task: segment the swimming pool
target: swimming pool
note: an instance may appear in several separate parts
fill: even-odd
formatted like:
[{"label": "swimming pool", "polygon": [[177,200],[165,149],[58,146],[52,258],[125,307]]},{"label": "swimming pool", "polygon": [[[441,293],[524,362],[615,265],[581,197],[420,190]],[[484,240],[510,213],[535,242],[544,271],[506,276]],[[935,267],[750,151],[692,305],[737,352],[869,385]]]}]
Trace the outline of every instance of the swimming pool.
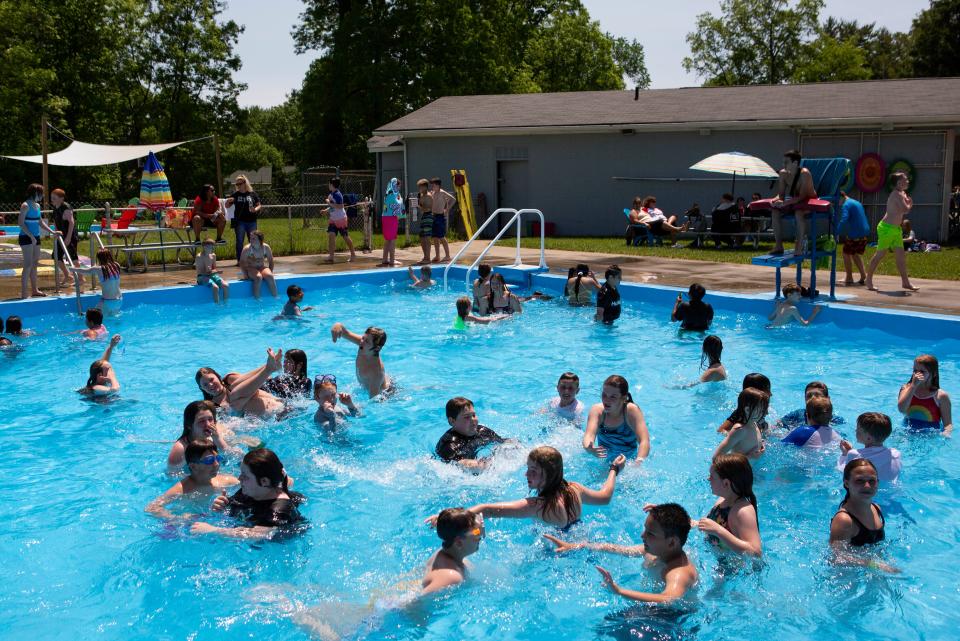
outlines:
[{"label": "swimming pool", "polygon": [[[106,405],[82,401],[75,392],[104,346],[78,343],[61,334],[82,326],[61,312],[27,318],[40,335],[26,340],[23,352],[0,355],[0,382],[8,392],[2,442],[10,454],[0,487],[5,496],[0,550],[6,563],[0,595],[0,639],[307,638],[291,618],[306,609],[351,639],[492,638],[499,639],[690,638],[896,638],[953,639],[960,620],[959,569],[949,556],[960,535],[960,468],[953,440],[905,433],[896,417],[896,394],[918,352],[939,356],[943,388],[958,395],[960,343],[944,319],[928,319],[931,329],[913,337],[858,326],[837,311],[837,324],[767,331],[750,297],[718,300],[714,332],[722,337],[730,382],[686,391],[664,387],[696,378],[702,336],[682,336],[667,321],[674,292],[666,288],[631,288],[621,321],[612,328],[591,323],[589,312],[553,302],[528,303],[524,315],[494,327],[451,333],[454,294],[409,292],[402,272],[287,279],[306,289],[304,304],[317,306],[304,323],[270,321],[283,302],[242,298],[239,285],[228,308],[215,308],[201,288],[145,294],[107,327],[127,338],[113,360],[123,386],[120,400]],[[430,604],[399,611],[386,607],[397,583],[417,576],[439,539],[421,520],[443,507],[526,496],[525,458],[528,448],[547,442],[563,452],[567,477],[597,487],[607,467],[580,449],[580,431],[537,414],[565,369],[579,373],[584,403],[598,402],[601,382],[610,373],[626,376],[653,437],[651,458],[621,474],[611,506],[590,508],[569,537],[639,542],[643,502],[678,501],[696,518],[714,503],[706,478],[717,426],[732,409],[743,374],[764,371],[773,383],[772,414],[783,414],[801,405],[804,383],[817,378],[828,383],[836,411],[850,422],[862,411],[884,410],[898,426],[888,443],[904,452],[903,486],[881,491],[888,536],[879,553],[905,571],[896,577],[826,564],[829,521],[843,492],[833,456],[806,455],[773,443],[755,467],[764,563],[718,575],[718,558],[695,530],[687,546],[702,578],[690,607],[641,608],[604,590],[593,565],[601,562],[625,587],[655,589],[638,560],[587,552],[557,558],[540,536],[556,529],[526,521],[489,520],[470,582]],[[143,507],[172,483],[164,472],[168,442],[179,436],[183,406],[199,397],[193,375],[200,364],[225,371],[245,371],[261,364],[266,346],[305,349],[312,374],[335,373],[343,389],[356,392],[353,345],[330,342],[329,326],[338,319],[355,331],[377,324],[389,332],[382,358],[401,388],[396,398],[380,404],[361,400],[365,415],[332,436],[312,424],[312,405],[279,423],[250,421],[242,429],[261,437],[277,452],[309,502],[301,509],[312,525],[304,535],[282,543],[253,543],[187,535],[143,513]],[[435,461],[429,453],[445,430],[444,402],[457,394],[474,400],[481,422],[524,445],[498,454],[491,469],[476,477]],[[908,321],[873,314],[861,324],[897,330]],[[29,307],[49,313],[66,299]],[[538,289],[559,281],[538,276]]]}]

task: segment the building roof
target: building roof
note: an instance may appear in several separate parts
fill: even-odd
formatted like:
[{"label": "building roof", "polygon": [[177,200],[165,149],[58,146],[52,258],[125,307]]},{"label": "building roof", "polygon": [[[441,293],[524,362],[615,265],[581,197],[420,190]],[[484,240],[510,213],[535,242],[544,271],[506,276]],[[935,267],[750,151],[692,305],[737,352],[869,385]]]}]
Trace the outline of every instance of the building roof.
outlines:
[{"label": "building roof", "polygon": [[479,135],[493,133],[538,133],[626,128],[672,130],[708,127],[723,128],[741,128],[747,124],[759,127],[796,126],[847,126],[933,123],[960,124],[960,78],[908,79],[785,85],[769,85],[642,90],[634,101],[634,91],[604,91],[443,97],[407,115],[380,127],[373,133],[379,135],[431,136],[444,135]]}]

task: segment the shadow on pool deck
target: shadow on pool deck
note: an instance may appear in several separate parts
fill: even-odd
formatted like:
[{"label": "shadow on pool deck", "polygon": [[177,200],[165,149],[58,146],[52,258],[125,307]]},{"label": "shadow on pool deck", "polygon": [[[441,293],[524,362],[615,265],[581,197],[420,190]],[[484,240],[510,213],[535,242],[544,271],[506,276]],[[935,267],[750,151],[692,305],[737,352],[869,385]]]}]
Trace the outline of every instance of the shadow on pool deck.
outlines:
[{"label": "shadow on pool deck", "polygon": [[[774,269],[759,266],[667,258],[552,250],[548,250],[545,257],[552,273],[565,274],[569,268],[579,263],[587,263],[601,279],[605,267],[616,262],[624,270],[624,281],[683,287],[697,281],[710,290],[750,293],[773,293]],[[871,292],[860,286],[846,287],[838,284],[837,293],[845,303],[901,310],[960,315],[960,281],[912,279],[913,283],[922,289],[918,292],[906,292],[901,289],[899,277],[878,275],[874,280],[881,292]],[[275,264],[277,274],[337,272],[376,268],[381,258],[380,250],[369,254],[358,253],[356,262],[345,263],[346,254],[337,254],[337,262],[331,265],[323,262],[325,255],[310,255],[278,257]],[[148,273],[123,273],[123,290],[196,283],[193,268],[169,266],[166,272],[153,265]],[[498,246],[492,249],[485,260],[496,265],[507,265],[513,262],[515,248]],[[19,296],[20,277],[9,276],[0,279],[0,299],[9,300]],[[397,257],[405,266],[414,264],[422,255],[419,249],[397,250]],[[239,273],[232,259],[218,265],[228,279],[238,279]],[[539,250],[523,249],[521,253],[525,264],[539,264]],[[464,265],[471,263],[485,245],[481,244],[467,252],[458,263]],[[53,289],[53,275],[40,275],[40,288],[52,295]],[[829,272],[818,272],[818,288],[822,293],[829,290]],[[783,271],[784,282],[788,282],[794,272],[790,268]],[[451,243],[451,254],[458,252],[463,243]],[[442,278],[442,270],[435,265],[434,278]]]}]

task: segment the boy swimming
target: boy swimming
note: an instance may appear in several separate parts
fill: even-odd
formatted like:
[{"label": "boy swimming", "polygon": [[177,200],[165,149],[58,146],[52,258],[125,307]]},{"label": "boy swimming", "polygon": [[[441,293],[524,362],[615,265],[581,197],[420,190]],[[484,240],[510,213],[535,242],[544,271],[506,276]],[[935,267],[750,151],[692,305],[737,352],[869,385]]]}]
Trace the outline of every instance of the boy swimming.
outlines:
[{"label": "boy swimming", "polygon": [[337,342],[342,336],[359,347],[356,359],[356,372],[358,380],[372,398],[382,393],[390,390],[393,386],[391,378],[386,374],[380,353],[387,339],[387,335],[384,330],[373,326],[367,328],[362,336],[349,331],[342,323],[338,322],[331,327],[332,342]]},{"label": "boy swimming", "polygon": [[777,327],[786,325],[795,320],[802,325],[806,326],[812,323],[814,319],[820,312],[823,307],[815,305],[809,317],[804,319],[797,308],[800,298],[800,290],[799,286],[793,283],[789,283],[781,288],[784,299],[776,301],[774,310],[770,314],[767,319],[772,322],[767,327]]}]

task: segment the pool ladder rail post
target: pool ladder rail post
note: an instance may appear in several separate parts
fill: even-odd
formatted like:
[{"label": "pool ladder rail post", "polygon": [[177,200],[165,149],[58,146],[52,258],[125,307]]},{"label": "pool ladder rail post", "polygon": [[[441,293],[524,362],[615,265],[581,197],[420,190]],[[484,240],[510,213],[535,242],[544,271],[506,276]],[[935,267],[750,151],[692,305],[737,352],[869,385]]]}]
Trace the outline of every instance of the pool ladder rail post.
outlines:
[{"label": "pool ladder rail post", "polygon": [[483,259],[490,250],[503,236],[509,229],[512,224],[516,223],[516,250],[514,262],[511,267],[523,267],[521,252],[521,219],[524,214],[536,214],[540,220],[540,257],[538,269],[547,270],[548,268],[545,258],[545,219],[541,210],[526,208],[520,210],[509,208],[497,208],[484,222],[444,268],[443,283],[444,291],[448,291],[448,274],[450,267],[454,265],[491,222],[497,219],[500,213],[512,213],[511,217],[501,228],[497,234],[467,269],[465,277],[465,286],[468,292],[470,288],[470,278],[473,270]]}]

